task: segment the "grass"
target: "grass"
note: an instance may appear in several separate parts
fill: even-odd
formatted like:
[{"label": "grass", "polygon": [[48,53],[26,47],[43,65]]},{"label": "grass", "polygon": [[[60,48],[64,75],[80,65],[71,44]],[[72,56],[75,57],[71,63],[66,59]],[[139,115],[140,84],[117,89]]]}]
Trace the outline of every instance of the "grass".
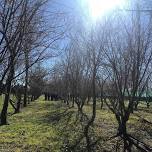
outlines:
[{"label": "grass", "polygon": [[[0,98],[0,112],[2,109],[3,102],[4,98],[4,95],[1,95]],[[9,115],[13,113],[14,111],[13,107],[9,104],[8,109],[8,113]],[[15,101],[17,99],[12,95],[11,94],[11,99]]]},{"label": "grass", "polygon": [[[11,151],[15,152],[22,151],[30,151],[34,152],[41,151],[51,151],[56,152],[61,151],[64,140],[64,136],[61,136],[61,134],[65,134],[62,129],[67,125],[65,119],[67,117],[71,118],[72,110],[70,110],[66,112],[67,107],[63,108],[65,107],[60,108],[62,105],[62,103],[54,102],[46,102],[42,100],[39,101],[36,101],[32,103],[22,110],[21,113],[8,117],[8,120],[10,125],[4,126],[0,126],[0,151]],[[60,120],[63,115],[66,117],[62,120]],[[70,119],[69,122],[70,124]]]},{"label": "grass", "polygon": [[[13,115],[8,117],[9,125],[5,126],[0,126],[0,152],[49,152],[63,152],[70,147],[76,145],[77,142],[80,141],[79,145],[74,151],[85,151],[85,141],[83,137],[82,139],[83,131],[82,133],[83,125],[80,120],[77,119],[77,112],[76,108],[69,108],[63,103],[59,101],[44,101],[42,97],[37,101],[33,102],[21,111],[21,113]],[[91,133],[94,139],[100,137],[101,139],[97,147],[96,151],[102,152],[103,150],[112,151],[116,143],[114,140],[105,142],[105,140],[112,136],[116,134],[117,128],[117,123],[113,114],[105,107],[101,111],[100,108],[97,108],[97,115],[96,119],[95,124],[91,129]],[[152,126],[147,123],[143,122],[142,116],[143,117],[152,123],[152,109],[146,112],[142,106],[139,112],[135,112],[131,117],[128,123],[128,131],[132,134],[140,139],[146,143],[152,146]],[[89,105],[84,107],[84,110],[89,116],[91,111],[91,106]],[[11,106],[9,110],[11,111]]]}]

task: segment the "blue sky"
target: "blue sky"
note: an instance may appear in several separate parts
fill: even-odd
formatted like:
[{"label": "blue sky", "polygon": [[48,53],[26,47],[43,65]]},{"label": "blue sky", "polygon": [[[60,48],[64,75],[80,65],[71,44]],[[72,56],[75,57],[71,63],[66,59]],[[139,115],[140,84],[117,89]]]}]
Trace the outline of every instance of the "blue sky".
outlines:
[{"label": "blue sky", "polygon": [[[63,13],[63,17],[64,15],[66,19],[66,23],[64,24],[68,24],[68,21],[70,25],[72,21],[73,20],[80,15],[81,16],[82,11],[80,3],[77,2],[81,0],[49,0],[49,2],[47,6],[46,7],[46,12],[48,12],[47,16],[48,14],[49,16],[49,12],[52,12]],[[60,57],[55,57],[57,58],[51,58],[44,62],[44,65],[47,69],[49,66],[49,68],[53,65],[59,60],[60,60]],[[66,43],[66,37],[65,40],[60,40],[58,44],[59,44],[61,49],[64,47],[65,47]],[[59,25],[62,21],[59,19]],[[50,19],[50,24],[52,24],[51,20]],[[62,54],[64,53],[63,51]]]},{"label": "blue sky", "polygon": [[80,5],[78,7],[78,0],[49,0],[50,9],[53,8],[57,10],[58,11],[71,13],[69,14],[75,14]]},{"label": "blue sky", "polygon": [[[59,12],[65,14],[66,18],[67,16],[66,22],[70,24],[72,23],[72,26],[76,26],[78,25],[74,23],[76,17],[77,18],[79,19],[79,22],[84,21],[85,21],[84,23],[88,25],[89,22],[89,24],[91,23],[87,15],[88,15],[87,13],[87,9],[81,5],[82,0],[49,0],[49,3],[46,8],[47,8],[48,11],[53,12],[51,11]],[[49,60],[48,60],[45,64],[46,67],[50,66],[50,65],[55,63],[58,60],[60,60],[60,58],[56,59],[58,58],[53,58]],[[61,40],[60,42],[59,40],[59,45],[64,46],[64,45],[66,42],[66,40]],[[50,22],[51,24],[51,19]],[[82,22],[81,24],[83,24]]]}]

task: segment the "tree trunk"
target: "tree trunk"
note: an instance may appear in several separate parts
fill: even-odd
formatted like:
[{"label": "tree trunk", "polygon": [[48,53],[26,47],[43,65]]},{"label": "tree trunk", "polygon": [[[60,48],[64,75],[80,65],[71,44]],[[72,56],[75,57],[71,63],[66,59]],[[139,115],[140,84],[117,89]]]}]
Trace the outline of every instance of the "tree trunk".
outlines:
[{"label": "tree trunk", "polygon": [[92,85],[92,93],[93,103],[92,116],[90,120],[88,122],[84,129],[84,134],[86,139],[87,147],[87,151],[90,152],[92,151],[91,142],[89,135],[89,129],[90,127],[93,123],[95,119],[96,115],[96,88],[95,84],[96,78],[96,70],[95,66],[93,70]]},{"label": "tree trunk", "polygon": [[130,141],[128,141],[128,137],[126,125],[127,121],[123,120],[122,119],[120,123],[119,121],[118,134],[118,136],[119,134],[121,138],[122,137],[124,144],[124,146],[123,151],[126,152],[131,152],[132,143],[131,145]]},{"label": "tree trunk", "polygon": [[72,98],[72,107],[74,107],[75,99],[74,95]]},{"label": "tree trunk", "polygon": [[28,77],[29,73],[28,75],[29,62],[28,57],[28,53],[29,52],[25,51],[25,69],[26,67],[25,76],[25,86],[24,90],[25,88],[24,93],[24,99],[23,106],[26,107],[27,105],[27,99],[28,93],[27,95],[28,89]]},{"label": "tree trunk", "polygon": [[147,105],[148,110],[150,108],[150,104],[148,100],[146,103]]},{"label": "tree trunk", "polygon": [[20,111],[21,98],[21,93],[18,98],[17,105],[15,112],[15,113],[19,113]]},{"label": "tree trunk", "polygon": [[32,94],[31,97],[31,103],[34,99],[34,96]]},{"label": "tree trunk", "polygon": [[123,121],[119,122],[118,133],[118,134],[122,135],[126,135],[127,133],[126,125],[126,121],[122,120]]},{"label": "tree trunk", "polygon": [[10,65],[10,69],[8,77],[6,83],[6,91],[3,107],[1,113],[1,125],[6,125],[7,123],[7,111],[10,97],[11,87],[12,82],[14,75],[14,63],[12,59],[11,58]]},{"label": "tree trunk", "polygon": [[47,101],[47,93],[44,93],[45,97],[45,101]]},{"label": "tree trunk", "polygon": [[135,101],[134,106],[134,110],[137,111],[138,109],[138,107],[139,101]]},{"label": "tree trunk", "polygon": [[95,83],[96,77],[96,69],[94,68],[93,74],[92,87],[92,92],[93,102],[93,106],[92,117],[92,121],[93,123],[96,116],[96,87]]},{"label": "tree trunk", "polygon": [[[7,123],[7,115],[8,103],[10,96],[10,94],[6,94],[5,97],[3,107],[1,113],[1,125],[6,125]],[[7,87],[8,89],[10,88],[8,87]],[[7,89],[7,91],[8,91],[8,90]]]},{"label": "tree trunk", "polygon": [[100,107],[102,110],[103,106],[103,96],[101,92],[101,96],[100,99],[101,105]]},{"label": "tree trunk", "polygon": [[0,95],[2,95],[3,91],[3,84],[1,80],[0,82]]}]

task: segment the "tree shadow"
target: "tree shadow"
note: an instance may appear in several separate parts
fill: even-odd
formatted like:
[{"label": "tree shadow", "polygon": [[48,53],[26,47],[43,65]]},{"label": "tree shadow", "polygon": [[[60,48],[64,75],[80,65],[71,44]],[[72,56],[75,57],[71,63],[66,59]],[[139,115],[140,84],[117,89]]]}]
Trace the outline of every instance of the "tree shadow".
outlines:
[{"label": "tree shadow", "polygon": [[[60,148],[61,151],[66,152],[76,151],[80,152],[87,151],[87,149],[86,145],[88,145],[86,139],[86,134],[84,133],[84,129],[88,122],[90,118],[84,113],[79,113],[75,110],[64,105],[65,106],[64,109],[61,105],[55,104],[51,105],[50,106],[50,112],[44,115],[38,120],[40,124],[44,123],[52,125],[58,130],[59,135],[58,139],[61,143],[62,141],[62,146]],[[93,129],[90,129],[89,135],[88,136],[91,142],[90,145],[89,144],[91,150],[93,151],[100,139],[96,139],[95,136]],[[48,108],[48,105],[44,105],[47,106],[42,108]],[[52,112],[51,110],[52,108]]]},{"label": "tree shadow", "polygon": [[[89,126],[92,128],[90,128],[88,133],[86,135],[85,128],[87,124],[88,126],[88,121],[91,119],[86,114],[82,112],[81,114],[79,113],[76,114],[75,124],[80,124],[80,125],[81,133],[79,133],[79,136],[78,136],[74,139],[72,143],[71,144],[68,140],[62,149],[63,152],[67,151],[68,152],[74,152],[72,151],[79,152],[92,152],[96,151],[96,147],[99,142],[100,142],[101,138],[96,137],[96,133],[94,132],[93,125]],[[76,133],[80,132],[80,131],[79,129],[79,131]],[[89,144],[88,142],[89,140]]]},{"label": "tree shadow", "polygon": [[72,116],[74,112],[74,111],[71,110],[67,107],[63,108],[62,106],[64,105],[58,104],[45,104],[42,108],[42,109],[46,109],[50,111],[48,112],[39,118],[38,122],[40,123],[44,123],[52,125],[52,124],[55,125],[60,124],[62,120],[65,120],[65,122],[69,120],[71,117],[72,119]]},{"label": "tree shadow", "polygon": [[72,116],[73,112],[71,110],[70,112],[67,110],[66,110],[62,112],[52,112],[48,114],[41,118],[43,121],[43,123],[52,124],[56,124],[60,123],[60,122],[63,118],[68,121]]}]

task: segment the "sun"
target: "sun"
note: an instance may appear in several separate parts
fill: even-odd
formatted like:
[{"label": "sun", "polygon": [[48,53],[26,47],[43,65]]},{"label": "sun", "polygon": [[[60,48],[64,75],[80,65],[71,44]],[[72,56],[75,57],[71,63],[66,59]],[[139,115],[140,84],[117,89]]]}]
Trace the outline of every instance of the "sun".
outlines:
[{"label": "sun", "polygon": [[94,20],[96,20],[104,15],[108,12],[112,10],[117,8],[121,8],[124,5],[125,1],[126,0],[80,0],[84,2],[83,3],[85,7],[86,10],[87,8],[88,15]]}]

